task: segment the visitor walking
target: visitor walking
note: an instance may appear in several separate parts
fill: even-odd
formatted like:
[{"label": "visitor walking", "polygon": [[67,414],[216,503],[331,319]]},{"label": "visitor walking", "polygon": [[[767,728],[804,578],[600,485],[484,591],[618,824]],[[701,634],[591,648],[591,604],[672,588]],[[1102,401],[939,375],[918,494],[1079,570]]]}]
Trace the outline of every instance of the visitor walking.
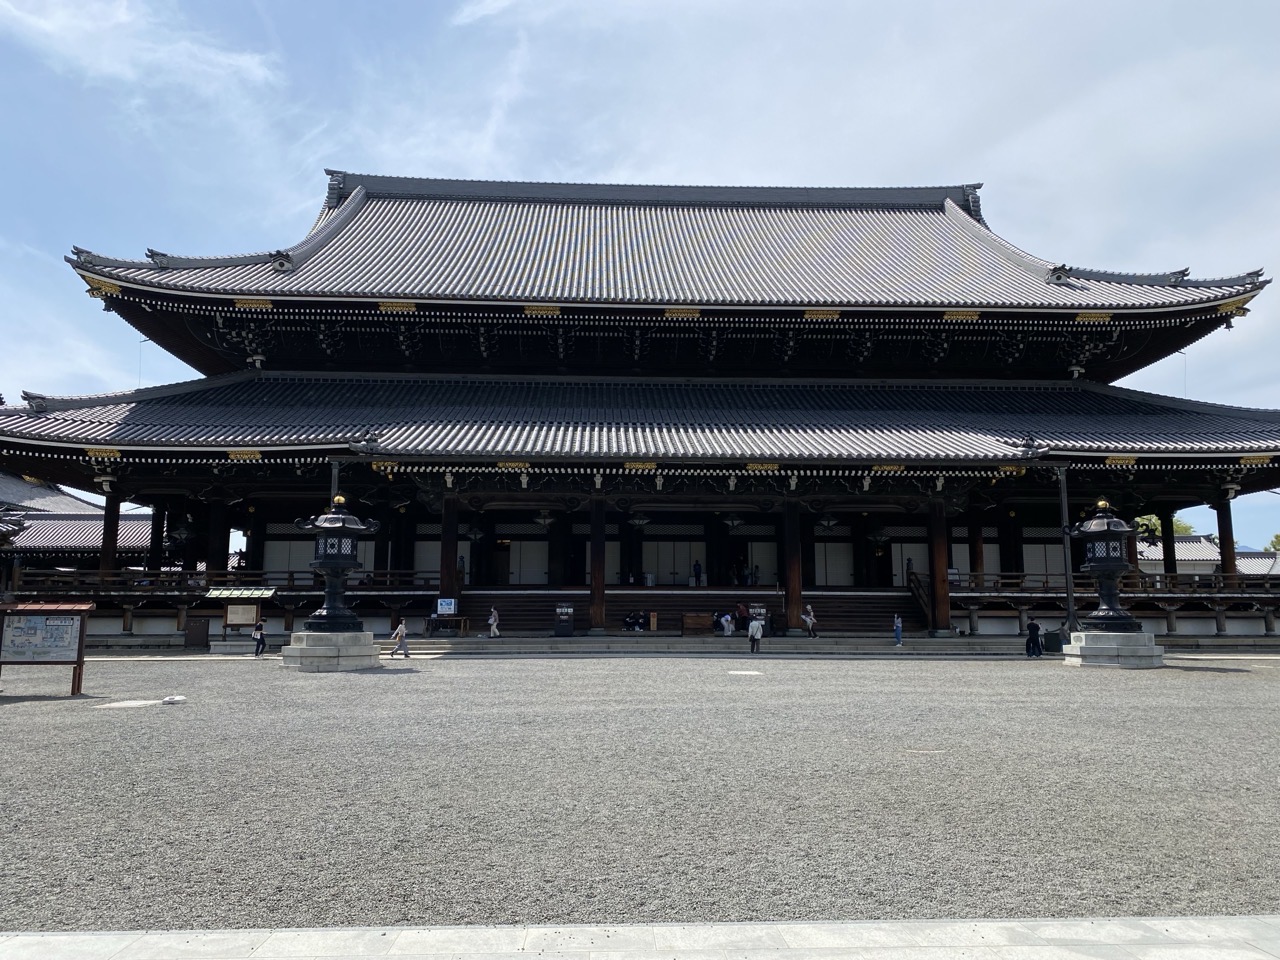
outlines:
[{"label": "visitor walking", "polygon": [[1026,654],[1028,658],[1039,657],[1043,656],[1043,647],[1041,639],[1041,626],[1034,616],[1028,619],[1027,628]]},{"label": "visitor walking", "polygon": [[401,652],[407,660],[410,656],[408,647],[406,626],[405,621],[401,620],[394,629],[390,638],[394,645],[390,654],[390,658],[394,658],[397,652]]},{"label": "visitor walking", "polygon": [[902,621],[900,615],[895,612],[893,619],[893,631],[895,646],[902,646]]},{"label": "visitor walking", "polygon": [[497,638],[500,636],[499,625],[499,615],[495,605],[491,609],[490,615],[487,622],[490,627],[490,638]]},{"label": "visitor walking", "polygon": [[748,630],[748,635],[750,643],[750,652],[754,654],[760,652],[760,642],[763,632],[763,620],[757,618],[753,618],[750,623]]},{"label": "visitor walking", "polygon": [[809,638],[815,639],[819,637],[816,631],[816,616],[811,605],[806,604],[800,618],[807,628]]},{"label": "visitor walking", "polygon": [[254,657],[259,658],[265,653],[265,625],[263,620],[259,619],[253,628],[252,634],[252,638],[255,642],[255,648]]}]

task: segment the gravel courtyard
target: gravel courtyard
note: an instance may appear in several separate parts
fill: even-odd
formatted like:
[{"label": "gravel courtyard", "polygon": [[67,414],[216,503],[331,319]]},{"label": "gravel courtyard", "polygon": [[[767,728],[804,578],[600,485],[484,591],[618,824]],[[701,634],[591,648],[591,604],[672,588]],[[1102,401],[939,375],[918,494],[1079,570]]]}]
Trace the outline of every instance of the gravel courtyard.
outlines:
[{"label": "gravel courtyard", "polygon": [[[367,673],[303,675],[283,671],[278,660],[91,660],[82,698],[68,698],[69,669],[6,666],[1,685],[0,930],[881,919],[1280,913],[1280,660],[1177,660],[1161,671],[1072,670],[1050,661],[907,661],[761,658],[417,659]],[[188,697],[181,705],[117,705],[169,696]]]}]

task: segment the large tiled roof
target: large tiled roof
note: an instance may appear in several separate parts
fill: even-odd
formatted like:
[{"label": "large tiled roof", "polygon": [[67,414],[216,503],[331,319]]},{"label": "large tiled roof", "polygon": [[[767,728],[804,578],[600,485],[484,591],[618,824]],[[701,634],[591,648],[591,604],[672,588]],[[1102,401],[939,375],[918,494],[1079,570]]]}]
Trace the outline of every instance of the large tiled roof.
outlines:
[{"label": "large tiled roof", "polygon": [[31,510],[59,513],[75,513],[84,514],[100,512],[100,508],[75,496],[66,493],[56,486],[41,480],[20,476],[0,470],[0,503]]},{"label": "large tiled roof", "polygon": [[1143,276],[1073,268],[1024,253],[990,231],[981,217],[975,185],[928,188],[737,188],[515,183],[376,177],[333,172],[325,209],[308,237],[286,250],[222,257],[184,257],[149,251],[147,260],[120,260],[77,248],[71,262],[83,273],[118,282],[186,292],[274,298],[333,297],[481,302],[830,307],[1006,307],[1075,310],[1194,305],[1238,297],[1261,287],[1260,272],[1209,281],[1189,279],[1184,269]]},{"label": "large tiled roof", "polygon": [[[6,552],[22,552],[39,551],[48,552],[101,550],[103,538],[103,517],[81,514],[49,514],[31,513],[26,516],[24,528],[13,538],[13,542],[6,548]],[[151,518],[149,513],[135,516],[121,513],[118,531],[117,550],[123,552],[147,550],[150,538]]]},{"label": "large tiled roof", "polygon": [[197,457],[201,448],[224,460],[229,448],[313,452],[365,441],[369,452],[400,456],[508,458],[741,460],[750,459],[822,462],[849,460],[895,461],[1006,460],[1028,433],[1055,453],[1265,455],[1280,451],[1280,412],[1243,409],[1167,398],[1084,382],[808,381],[708,382],[704,381],[275,373],[248,371],[189,383],[89,398],[43,398],[38,409],[0,407],[0,445],[26,441],[84,447],[172,450]]}]

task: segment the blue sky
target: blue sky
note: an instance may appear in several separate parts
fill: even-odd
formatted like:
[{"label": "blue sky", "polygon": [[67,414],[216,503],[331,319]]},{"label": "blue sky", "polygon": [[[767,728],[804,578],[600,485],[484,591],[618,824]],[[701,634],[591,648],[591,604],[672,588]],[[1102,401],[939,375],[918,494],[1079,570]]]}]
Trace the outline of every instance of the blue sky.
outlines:
[{"label": "blue sky", "polygon": [[[304,0],[0,0],[0,83],[6,92],[0,162],[7,194],[0,220],[0,299],[6,347],[0,354],[0,392],[12,403],[23,388],[61,395],[91,393],[187,379],[192,373],[89,300],[61,257],[75,244],[115,256],[139,256],[148,247],[184,255],[273,249],[297,241],[309,226],[324,194],[326,166],[360,172],[473,178],[771,185],[918,185],[982,181],[984,213],[996,233],[1038,256],[1082,266],[1150,272],[1190,266],[1194,277],[1280,269],[1280,57],[1280,5],[1270,1],[1041,3],[1034,0],[823,2],[816,0],[472,0],[350,3]],[[1236,405],[1278,408],[1279,289],[1260,295],[1249,318],[1124,382],[1128,387]],[[1258,547],[1280,530],[1280,495],[1258,494],[1236,502],[1236,538]],[[1202,531],[1214,530],[1209,510],[1184,514]]]}]

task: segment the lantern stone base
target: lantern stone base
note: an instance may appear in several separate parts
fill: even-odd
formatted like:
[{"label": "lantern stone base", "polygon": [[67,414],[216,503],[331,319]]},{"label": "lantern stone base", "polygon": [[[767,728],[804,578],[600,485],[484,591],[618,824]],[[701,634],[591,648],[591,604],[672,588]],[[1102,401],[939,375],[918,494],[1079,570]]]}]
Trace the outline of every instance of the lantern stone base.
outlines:
[{"label": "lantern stone base", "polygon": [[282,648],[283,667],[301,672],[331,672],[361,670],[381,667],[379,645],[375,643],[372,632],[312,632],[302,631],[291,634],[290,644]]},{"label": "lantern stone base", "polygon": [[1070,644],[1063,647],[1064,663],[1070,666],[1095,666],[1139,669],[1163,667],[1164,647],[1155,645],[1153,634],[1088,631],[1070,633]]}]

